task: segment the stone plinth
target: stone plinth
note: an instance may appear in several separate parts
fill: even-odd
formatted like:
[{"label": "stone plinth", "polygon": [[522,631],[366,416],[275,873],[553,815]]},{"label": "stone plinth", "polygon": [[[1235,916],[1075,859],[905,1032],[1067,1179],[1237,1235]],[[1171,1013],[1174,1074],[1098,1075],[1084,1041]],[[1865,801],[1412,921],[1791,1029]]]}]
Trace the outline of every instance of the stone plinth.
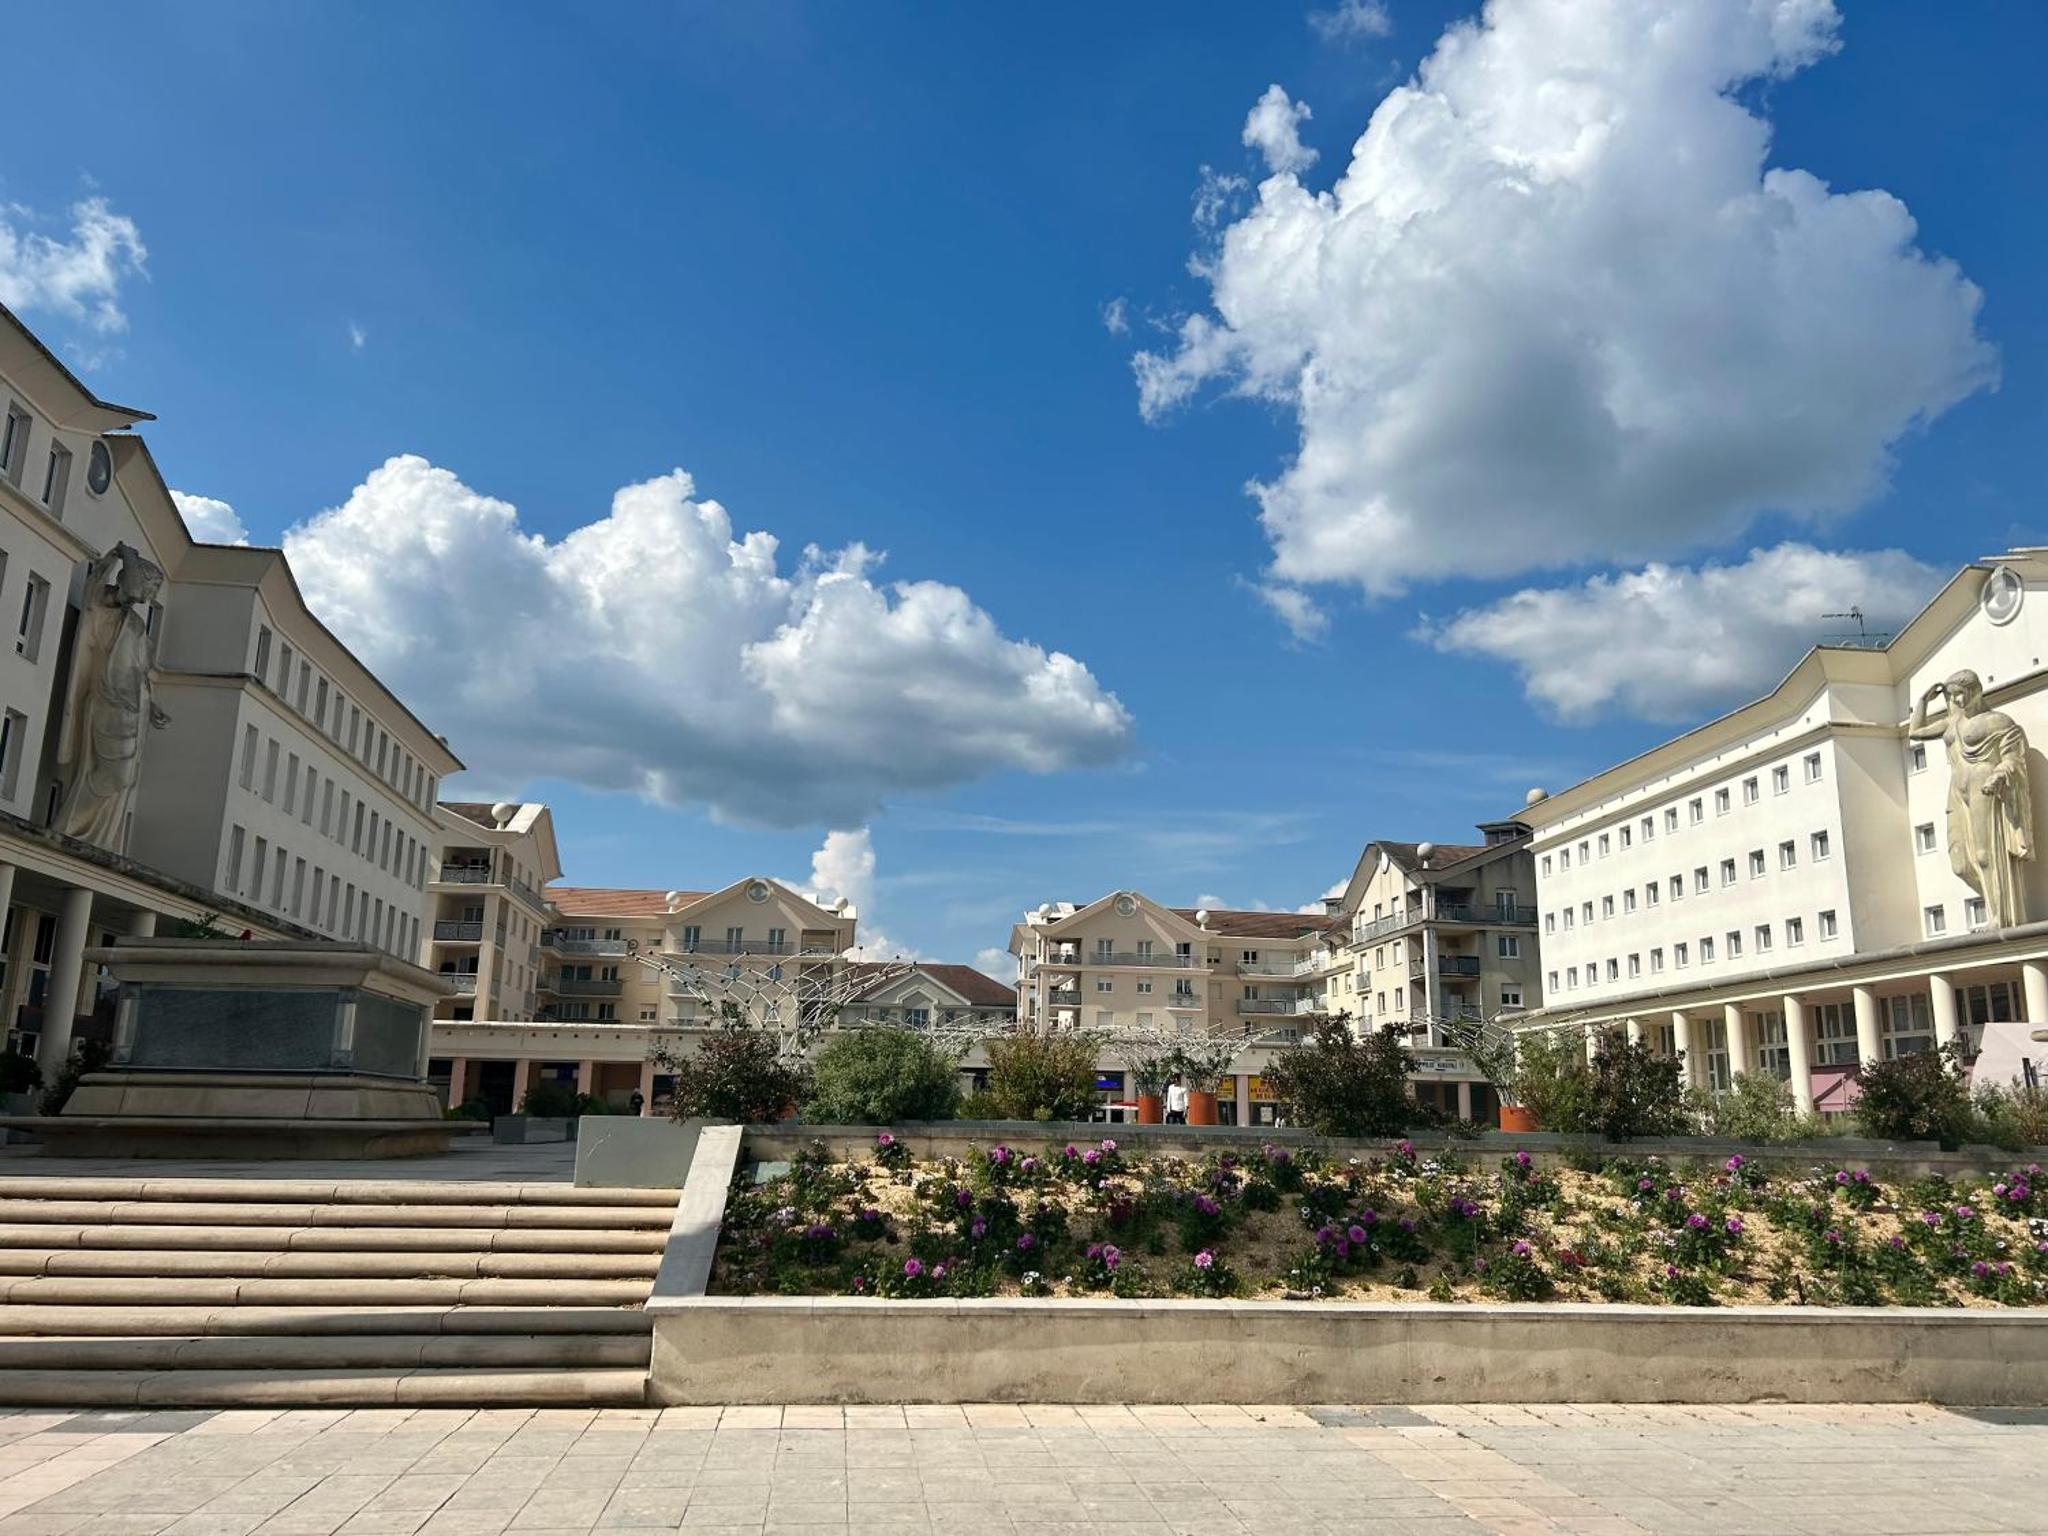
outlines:
[{"label": "stone plinth", "polygon": [[470,1122],[448,1122],[425,1076],[429,1014],[447,985],[434,974],[367,947],[336,943],[142,939],[88,953],[121,983],[111,1070],[86,1075],[58,1117],[13,1117],[4,1122],[31,1131],[59,1155],[278,1158],[388,1157],[444,1152],[453,1133],[484,1129]]}]

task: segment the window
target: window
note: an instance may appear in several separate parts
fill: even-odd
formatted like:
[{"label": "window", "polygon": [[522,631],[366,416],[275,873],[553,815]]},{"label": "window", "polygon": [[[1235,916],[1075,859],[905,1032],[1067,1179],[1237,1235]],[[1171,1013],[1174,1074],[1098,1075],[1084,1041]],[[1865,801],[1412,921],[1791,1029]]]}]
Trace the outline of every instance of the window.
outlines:
[{"label": "window", "polygon": [[1722,788],[1715,791],[1714,802],[1716,815],[1723,815],[1729,813],[1732,803],[1730,790]]},{"label": "window", "polygon": [[1645,885],[1643,889],[1645,907],[1655,907],[1659,904],[1660,896],[1660,887],[1655,881]]},{"label": "window", "polygon": [[1803,758],[1805,782],[1812,783],[1821,781],[1822,775],[1822,756],[1818,751],[1808,754]]},{"label": "window", "polygon": [[1496,935],[1497,958],[1519,958],[1521,954],[1518,935]]},{"label": "window", "polygon": [[1796,842],[1792,840],[1785,840],[1778,845],[1778,852],[1779,868],[1784,871],[1796,867]]},{"label": "window", "polygon": [[1668,882],[1670,899],[1675,902],[1683,899],[1685,892],[1684,882],[1682,876],[1672,875]]},{"label": "window", "polygon": [[1693,889],[1695,894],[1706,894],[1710,888],[1710,873],[1707,866],[1697,866],[1693,873]]},{"label": "window", "polygon": [[1803,918],[1791,917],[1784,921],[1785,939],[1787,947],[1797,947],[1803,944]]},{"label": "window", "polygon": [[267,802],[275,802],[280,755],[280,742],[270,739],[266,744],[264,774],[261,792],[262,798]]},{"label": "window", "polygon": [[1602,858],[1608,857],[1611,852],[1611,840],[1609,834],[1601,833],[1598,840],[1599,853]]},{"label": "window", "polygon": [[267,677],[272,645],[272,633],[267,627],[259,626],[257,636],[253,670],[256,677],[261,680]]},{"label": "window", "polygon": [[1930,997],[1925,991],[1880,999],[1882,1008],[1882,1044],[1885,1057],[1889,1059],[1931,1050],[1933,1045]]},{"label": "window", "polygon": [[1689,801],[1689,821],[1695,825],[1700,824],[1704,819],[1704,807],[1703,800],[1697,796]]},{"label": "window", "polygon": [[265,838],[258,836],[254,843],[248,899],[255,902],[261,903],[263,882],[268,851],[268,844]]},{"label": "window", "polygon": [[239,824],[231,827],[223,888],[229,892],[237,892],[240,887],[241,866],[244,854],[245,832]]},{"label": "window", "polygon": [[1618,829],[1619,843],[1622,850],[1628,850],[1632,845],[1632,829],[1625,825]]},{"label": "window", "polygon": [[1660,947],[1650,949],[1649,956],[1650,970],[1652,974],[1662,973],[1664,966],[1664,950]]},{"label": "window", "polygon": [[[314,707],[312,716],[316,724],[324,728],[327,714],[329,694],[329,685],[325,677],[320,677],[317,682]],[[303,700],[301,706],[303,711]]]},{"label": "window", "polygon": [[1566,984],[1569,989],[1576,989],[1579,983],[1579,968],[1575,965],[1567,968],[1566,975]]},{"label": "window", "polygon": [[1640,824],[1641,837],[1646,842],[1654,839],[1655,833],[1655,826],[1653,818],[1645,816],[1641,819]]},{"label": "window", "polygon": [[303,715],[307,713],[309,689],[313,673],[313,669],[310,663],[302,663],[295,702],[296,709]]},{"label": "window", "polygon": [[1568,870],[1571,866],[1571,852],[1567,847],[1558,851],[1559,871]]},{"label": "window", "polygon": [[1547,854],[1542,857],[1541,864],[1541,873],[1545,876],[1551,875],[1553,871],[1553,864],[1552,857]]},{"label": "window", "polygon": [[1740,959],[1743,953],[1742,936],[1739,931],[1729,931],[1725,936],[1725,946],[1727,954],[1730,959]]},{"label": "window", "polygon": [[276,691],[281,700],[288,697],[293,674],[294,660],[294,653],[291,645],[285,644],[280,647],[280,660]]},{"label": "window", "polygon": [[32,663],[38,660],[48,601],[49,583],[43,578],[31,573],[26,581],[18,624],[16,652]]},{"label": "window", "polygon": [[1934,904],[1923,909],[1923,916],[1925,933],[1930,938],[1946,933],[1945,907],[1941,904]]},{"label": "window", "polygon": [[1822,941],[1832,940],[1838,936],[1837,914],[1833,909],[1820,911],[1817,918],[1818,936]]},{"label": "window", "polygon": [[1755,950],[1758,954],[1769,953],[1772,947],[1772,931],[1769,924],[1757,925],[1754,931]]},{"label": "window", "polygon": [[[1554,969],[1547,973],[1547,985],[1552,992],[1558,991],[1560,987],[1560,973]],[[1380,1000],[1381,1011],[1385,1011],[1385,999],[1383,993]]]},{"label": "window", "polygon": [[1934,851],[1937,845],[1935,828],[1933,822],[1919,824],[1915,829],[1915,842],[1916,852],[1925,854]]},{"label": "window", "polygon": [[[1108,993],[1113,991],[1114,987],[1113,979],[1106,977],[1098,977],[1095,981],[1095,992],[1100,993]],[[1255,989],[1246,989],[1255,993]]]},{"label": "window", "polygon": [[1615,898],[1611,894],[1602,898],[1602,919],[1611,919],[1615,914]]},{"label": "window", "polygon": [[1680,941],[1673,946],[1673,958],[1675,968],[1681,969],[1688,968],[1690,961],[1689,944]]},{"label": "window", "polygon": [[1917,774],[1926,770],[1928,759],[1925,744],[1915,743],[1909,746],[1908,759],[1908,773]]},{"label": "window", "polygon": [[1751,878],[1759,878],[1765,874],[1767,868],[1765,855],[1762,849],[1752,850],[1748,857],[1749,874]]},{"label": "window", "polygon": [[1743,781],[1743,802],[1746,806],[1756,804],[1760,798],[1759,779],[1755,776],[1750,776]]},{"label": "window", "polygon": [[1562,914],[1562,925],[1564,930],[1568,932],[1572,930],[1574,926],[1575,914],[1572,908],[1565,908]]},{"label": "window", "polygon": [[1593,921],[1593,904],[1590,900],[1582,903],[1581,920],[1588,925]]},{"label": "window", "polygon": [[1708,965],[1714,963],[1716,955],[1714,938],[1704,935],[1698,942],[1699,958],[1702,965]]},{"label": "window", "polygon": [[1988,926],[1988,918],[1986,904],[1982,897],[1971,897],[1965,901],[1965,919],[1967,928],[1973,931],[1980,930]]},{"label": "window", "polygon": [[1632,887],[1623,891],[1622,898],[1624,915],[1635,912],[1637,905],[1637,898],[1636,891]]},{"label": "window", "polygon": [[253,790],[254,782],[254,774],[258,748],[258,734],[256,726],[250,725],[245,728],[241,766],[239,778],[240,786],[246,790]]},{"label": "window", "polygon": [[1722,860],[1720,866],[1721,882],[1723,886],[1731,885],[1735,882],[1737,875],[1736,861],[1732,858]]},{"label": "window", "polygon": [[1154,989],[1154,984],[1152,978],[1146,977],[1137,978],[1136,990],[1139,995],[1150,995]]},{"label": "window", "polygon": [[42,494],[43,503],[54,512],[60,511],[67,487],[72,459],[71,453],[59,444],[53,443],[50,448]]},{"label": "window", "polygon": [[[19,781],[19,761],[22,756],[27,728],[27,717],[20,712],[10,709],[0,712],[0,798],[12,799],[17,792]],[[4,966],[6,956],[0,952],[0,966]]]},{"label": "window", "polygon": [[1664,824],[1666,833],[1674,833],[1678,830],[1679,822],[1679,814],[1676,806],[1667,808],[1664,812]]},{"label": "window", "polygon": [[1582,839],[1578,845],[1578,858],[1581,866],[1589,862],[1590,856],[1589,850],[1590,846],[1588,840]]},{"label": "window", "polygon": [[293,815],[297,800],[298,781],[300,765],[298,755],[295,752],[288,754],[282,809],[287,816]]},{"label": "window", "polygon": [[1500,990],[1500,1005],[1504,1008],[1519,1008],[1523,1006],[1523,1000],[1522,989],[1517,986],[1503,986]]},{"label": "window", "polygon": [[1627,958],[1627,974],[1632,979],[1641,976],[1641,957],[1639,953],[1631,953]]},{"label": "window", "polygon": [[14,484],[19,485],[25,460],[31,428],[31,417],[18,406],[10,403],[5,416],[4,434],[0,434],[0,471]]},{"label": "window", "polygon": [[1855,1066],[1859,1064],[1858,1043],[1852,1004],[1836,1002],[1815,1005],[1811,1011],[1815,1037],[1814,1063],[1825,1066]]},{"label": "window", "polygon": [[1830,835],[1826,830],[1813,832],[1810,837],[1810,857],[1815,862],[1823,862],[1831,856]]},{"label": "window", "polygon": [[1775,794],[1781,794],[1789,792],[1790,784],[1790,773],[1789,766],[1781,765],[1773,769],[1772,774],[1773,790]]},{"label": "window", "polygon": [[313,824],[313,816],[318,787],[318,775],[309,762],[306,768],[304,791],[301,804],[301,820],[309,829]]}]

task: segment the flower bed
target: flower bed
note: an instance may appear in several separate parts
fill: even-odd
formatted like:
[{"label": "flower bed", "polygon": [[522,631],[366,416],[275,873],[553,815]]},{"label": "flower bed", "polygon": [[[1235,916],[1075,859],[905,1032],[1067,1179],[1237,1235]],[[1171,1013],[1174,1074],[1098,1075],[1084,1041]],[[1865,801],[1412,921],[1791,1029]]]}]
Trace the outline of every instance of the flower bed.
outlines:
[{"label": "flower bed", "polygon": [[866,1157],[837,1158],[821,1144],[800,1153],[787,1172],[756,1187],[742,1177],[728,1201],[710,1291],[723,1295],[1240,1297],[1266,1300],[1599,1301],[1696,1305],[1791,1302],[1819,1305],[2038,1306],[2048,1301],[2048,1188],[2037,1165],[1971,1178],[1880,1182],[1856,1165],[1769,1174],[1739,1155],[1703,1170],[1620,1156],[1583,1169],[1541,1170],[1522,1152],[1485,1164],[1451,1153],[1425,1157],[1404,1141],[1375,1156],[1338,1159],[1308,1148],[1136,1157],[1112,1139],[1030,1148],[1000,1144],[923,1162],[885,1132]]}]

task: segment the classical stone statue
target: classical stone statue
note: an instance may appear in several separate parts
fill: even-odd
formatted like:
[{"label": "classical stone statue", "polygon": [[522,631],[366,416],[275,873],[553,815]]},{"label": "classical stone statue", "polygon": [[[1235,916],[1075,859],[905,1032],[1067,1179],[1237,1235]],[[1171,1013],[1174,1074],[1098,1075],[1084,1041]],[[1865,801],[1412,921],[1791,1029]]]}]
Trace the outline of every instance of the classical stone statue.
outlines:
[{"label": "classical stone statue", "polygon": [[[2026,735],[2009,716],[1986,707],[1981,679],[1968,669],[1928,688],[1917,702],[1908,732],[1914,740],[1943,740],[1950,769],[1946,814],[1949,853],[1954,872],[1984,899],[1988,921],[1998,928],[2026,922],[2024,866],[2035,854]],[[1930,716],[1930,706],[1938,695],[1946,702],[1941,713]]]},{"label": "classical stone statue", "polygon": [[149,609],[164,579],[164,571],[123,541],[89,564],[74,654],[73,679],[62,725],[57,766],[66,787],[58,827],[64,834],[117,851],[139,773],[145,723],[160,729],[170,720],[151,698],[156,643],[149,630]]}]

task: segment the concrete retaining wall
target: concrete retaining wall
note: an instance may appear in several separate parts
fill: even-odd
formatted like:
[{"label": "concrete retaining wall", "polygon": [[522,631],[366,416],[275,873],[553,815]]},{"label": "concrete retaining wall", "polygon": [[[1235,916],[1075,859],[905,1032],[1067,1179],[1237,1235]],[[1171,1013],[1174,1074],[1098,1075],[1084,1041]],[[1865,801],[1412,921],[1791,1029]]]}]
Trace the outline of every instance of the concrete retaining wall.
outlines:
[{"label": "concrete retaining wall", "polygon": [[655,1320],[650,1400],[667,1404],[1021,1401],[1293,1403],[1928,1401],[2028,1407],[2048,1402],[2048,1317],[2016,1312],[1915,1309],[1675,1308],[1583,1305],[1469,1306],[1201,1301],[1031,1300],[872,1301],[853,1298],[656,1298],[647,1305]]}]

